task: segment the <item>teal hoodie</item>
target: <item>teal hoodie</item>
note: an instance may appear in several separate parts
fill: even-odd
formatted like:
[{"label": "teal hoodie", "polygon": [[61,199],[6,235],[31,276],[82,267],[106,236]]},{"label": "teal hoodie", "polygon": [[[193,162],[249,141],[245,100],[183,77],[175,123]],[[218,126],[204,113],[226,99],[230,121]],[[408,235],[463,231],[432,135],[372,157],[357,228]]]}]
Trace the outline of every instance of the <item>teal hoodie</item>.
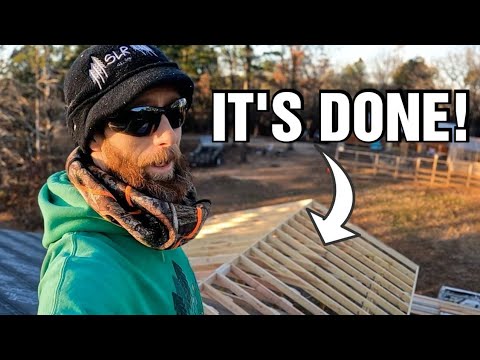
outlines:
[{"label": "teal hoodie", "polygon": [[203,314],[202,302],[196,279],[186,256],[181,248],[173,250],[161,251],[148,248],[137,241],[123,228],[105,220],[89,206],[67,177],[66,172],[62,171],[51,175],[40,191],[38,199],[44,220],[44,234],[42,242],[47,251],[41,270],[38,292],[39,298],[38,314]]}]

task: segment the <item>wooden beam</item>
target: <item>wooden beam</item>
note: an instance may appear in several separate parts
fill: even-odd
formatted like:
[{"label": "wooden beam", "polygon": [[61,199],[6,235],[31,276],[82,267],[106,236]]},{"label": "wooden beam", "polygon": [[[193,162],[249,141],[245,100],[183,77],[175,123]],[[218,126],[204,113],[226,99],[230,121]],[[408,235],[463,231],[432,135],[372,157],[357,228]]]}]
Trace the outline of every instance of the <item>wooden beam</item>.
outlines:
[{"label": "wooden beam", "polygon": [[[382,296],[398,308],[405,313],[408,311],[408,305],[401,298],[403,292],[391,283],[351,256],[338,248],[337,248],[335,244],[330,244],[327,251],[324,247],[323,249],[341,259],[352,268],[353,268],[362,275],[359,279],[369,278],[369,282],[372,286],[379,285],[382,287]],[[291,227],[299,232],[314,237],[312,236],[319,235],[313,233],[295,220],[288,222]],[[318,246],[324,246],[319,242],[314,242]]]},{"label": "wooden beam", "polygon": [[[325,269],[319,266],[308,258],[302,255],[301,251],[295,245],[293,239],[286,237],[287,235],[278,230],[274,234],[279,237],[277,238],[271,235],[269,243],[271,242],[273,246],[284,253],[294,259],[296,263],[308,271],[318,276],[335,289],[339,291],[357,304],[361,306],[363,310],[377,314],[385,315],[388,314],[366,298],[368,291],[364,286],[347,275],[338,271],[336,271],[330,266],[329,270],[333,273],[328,273]],[[355,291],[360,288],[361,292]],[[342,280],[346,281],[346,284],[341,281]],[[279,240],[281,236],[283,240]]]},{"label": "wooden beam", "polygon": [[292,278],[296,280],[292,285],[296,286],[303,289],[306,292],[313,297],[323,305],[328,307],[336,313],[339,314],[349,314],[353,313],[341,305],[330,299],[326,294],[321,292],[307,281],[306,281],[301,277],[291,271],[276,260],[269,256],[264,253],[258,249],[252,249],[252,252],[257,256],[263,260],[272,264],[271,266],[276,268],[279,272],[290,276]]},{"label": "wooden beam", "polygon": [[234,264],[232,267],[232,273],[251,287],[263,297],[264,301],[268,301],[271,303],[284,310],[289,314],[294,315],[303,315],[303,313],[293,306],[293,304],[284,298],[279,296],[256,280],[251,276],[236,266]]},{"label": "wooden beam", "polygon": [[[365,239],[363,237],[358,237],[349,241],[342,242],[356,248],[360,252],[368,256],[376,255],[383,266],[390,271],[396,276],[407,283],[409,282],[413,283],[412,277],[415,273],[416,268],[410,269],[402,265],[401,261],[385,251],[376,248]],[[313,232],[317,232],[316,231],[306,211],[302,210],[298,214],[300,222]]]},{"label": "wooden beam", "polygon": [[333,287],[319,278],[313,275],[308,271],[271,246],[267,243],[261,242],[259,246],[262,252],[274,259],[286,269],[297,275],[299,280],[304,282],[309,285],[306,288],[308,292],[323,304],[339,314],[360,314],[365,315],[369,314],[356,304],[340,293]]},{"label": "wooden beam", "polygon": [[220,293],[234,301],[234,303],[240,307],[249,314],[252,315],[257,315],[258,311],[253,308],[250,303],[246,301],[242,298],[222,287],[217,283],[215,284],[221,288],[217,289],[221,292]]},{"label": "wooden beam", "polygon": [[[354,231],[360,234],[362,238],[366,240],[373,245],[382,251],[388,254],[395,259],[400,263],[404,265],[412,271],[415,272],[418,267],[418,265],[413,262],[409,259],[400,253],[393,249],[389,247],[361,228],[349,222],[345,225],[350,228]],[[325,207],[314,201],[313,204],[314,209],[318,210]]]},{"label": "wooden beam", "polygon": [[446,314],[457,315],[480,315],[480,309],[476,309],[458,304],[438,299],[420,295],[414,294],[413,299],[412,313],[417,314],[422,314],[422,313],[434,315]]},{"label": "wooden beam", "polygon": [[401,298],[405,301],[410,301],[410,296],[405,294],[412,294],[414,289],[412,287],[413,284],[409,285],[373,261],[372,259],[361,253],[353,247],[348,244],[341,243],[337,243],[336,246],[362,263],[367,266],[380,276],[381,276],[389,281],[402,291],[403,291],[403,295],[399,296]]},{"label": "wooden beam", "polygon": [[398,260],[393,258],[388,254],[383,252],[372,245],[362,238],[359,238],[354,241],[350,242],[350,245],[356,248],[360,251],[374,255],[374,259],[378,259],[379,260],[378,264],[390,271],[394,275],[401,279],[405,282],[409,284],[413,284],[414,280],[415,271],[408,268],[401,264]]},{"label": "wooden beam", "polygon": [[[381,278],[389,281],[382,282],[382,285],[398,297],[404,301],[410,301],[407,292],[412,290],[412,288],[391,274],[387,272],[372,261],[345,244],[348,241],[329,245],[327,249],[331,251],[336,248],[345,254],[350,255],[349,263],[353,258],[356,262],[355,267],[360,269],[363,272],[367,274],[373,279],[377,281]],[[294,220],[303,226],[304,231],[307,231],[312,237],[314,233],[305,224],[306,220],[298,216]]]},{"label": "wooden beam", "polygon": [[[313,261],[319,261],[320,265],[328,267],[322,260],[337,267],[338,269],[346,274],[346,278],[350,278],[354,284],[357,281],[363,285],[370,292],[365,295],[373,300],[378,305],[390,313],[399,315],[404,313],[392,304],[398,303],[399,299],[367,276],[358,270],[346,261],[332,252],[324,250],[325,248],[311,240],[290,225],[284,224],[286,225],[282,228],[287,233],[296,238],[300,244],[316,255],[313,257],[311,253],[307,253],[308,256],[312,256]],[[333,249],[335,253],[337,249]]]},{"label": "wooden beam", "polygon": [[222,286],[228,289],[251,305],[251,306],[262,314],[267,315],[279,315],[278,311],[275,310],[269,307],[254,297],[243,289],[237,284],[228,278],[224,275],[217,275],[217,283]]},{"label": "wooden beam", "polygon": [[208,305],[203,302],[204,315],[219,315],[219,312],[213,307],[209,305]]},{"label": "wooden beam", "polygon": [[189,261],[192,267],[197,267],[207,265],[221,265],[234,259],[236,255],[227,254],[229,255],[204,256],[200,257],[189,257]]},{"label": "wooden beam", "polygon": [[[227,274],[230,270],[232,263],[228,263],[226,263],[219,267],[206,278],[199,284],[200,291],[202,291],[204,283],[205,284],[213,284],[216,278],[217,274]],[[235,259],[233,263],[237,263],[239,261]]]},{"label": "wooden beam", "polygon": [[303,307],[311,313],[315,315],[327,315],[327,313],[292,289],[287,285],[270,274],[266,271],[250,260],[246,256],[240,255],[240,263],[244,266],[250,271],[256,274],[269,283],[276,287],[276,288],[298,304]]},{"label": "wooden beam", "polygon": [[205,283],[203,285],[203,293],[206,293],[210,295],[212,299],[216,300],[219,303],[234,314],[239,315],[250,315],[246,311],[239,306],[229,297],[224,295],[219,291],[209,284]]},{"label": "wooden beam", "polygon": [[367,257],[390,273],[394,276],[402,281],[409,286],[412,287],[415,280],[415,271],[412,271],[406,268],[406,273],[400,269],[400,264],[394,261],[392,262],[393,259],[388,255],[376,249],[372,246],[368,247],[367,242],[362,240],[357,242],[358,241],[350,242],[348,245],[352,247],[359,252],[363,254]]}]

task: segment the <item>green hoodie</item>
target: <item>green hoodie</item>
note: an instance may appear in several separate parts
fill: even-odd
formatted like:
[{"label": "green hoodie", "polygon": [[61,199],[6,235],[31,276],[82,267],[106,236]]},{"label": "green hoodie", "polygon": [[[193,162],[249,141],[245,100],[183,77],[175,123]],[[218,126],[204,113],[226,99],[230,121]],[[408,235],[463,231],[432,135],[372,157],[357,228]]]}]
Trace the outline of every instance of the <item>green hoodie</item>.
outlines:
[{"label": "green hoodie", "polygon": [[202,302],[196,279],[186,256],[181,248],[173,250],[161,251],[148,248],[137,241],[123,228],[105,220],[89,206],[67,177],[66,172],[62,171],[51,175],[40,191],[38,200],[44,219],[44,234],[42,242],[47,251],[41,270],[38,292],[39,298],[38,314],[203,314]]}]

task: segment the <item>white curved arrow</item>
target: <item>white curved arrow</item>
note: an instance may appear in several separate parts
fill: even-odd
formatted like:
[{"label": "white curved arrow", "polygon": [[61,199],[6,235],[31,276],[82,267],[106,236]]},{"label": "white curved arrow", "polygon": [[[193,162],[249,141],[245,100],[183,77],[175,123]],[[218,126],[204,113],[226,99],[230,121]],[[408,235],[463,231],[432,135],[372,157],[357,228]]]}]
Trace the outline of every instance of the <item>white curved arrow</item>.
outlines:
[{"label": "white curved arrow", "polygon": [[354,191],[352,183],[348,175],[338,163],[323,152],[320,147],[315,144],[316,148],[326,160],[331,170],[332,178],[334,185],[334,189],[332,205],[328,213],[324,216],[310,209],[306,209],[316,229],[323,244],[326,245],[360,236],[358,233],[348,228],[344,225],[350,217],[354,206]]}]

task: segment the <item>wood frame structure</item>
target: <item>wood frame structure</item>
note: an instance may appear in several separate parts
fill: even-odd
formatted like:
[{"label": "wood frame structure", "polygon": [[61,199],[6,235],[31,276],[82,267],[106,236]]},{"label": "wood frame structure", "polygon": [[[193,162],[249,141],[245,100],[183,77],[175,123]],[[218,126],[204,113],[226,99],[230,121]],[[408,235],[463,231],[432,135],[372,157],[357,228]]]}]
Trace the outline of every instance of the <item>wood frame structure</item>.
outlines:
[{"label": "wood frame structure", "polygon": [[290,216],[311,203],[311,199],[302,200],[273,205],[216,215],[208,219],[196,239],[190,242],[183,247],[195,272],[198,282],[202,281],[223,264],[232,260],[268,234],[275,228],[287,220]]},{"label": "wood frame structure", "polygon": [[412,305],[411,313],[417,315],[480,315],[480,309],[476,309],[462,305],[451,302],[425,296],[416,294],[415,293]]},{"label": "wood frame structure", "polygon": [[324,214],[329,210],[313,200],[306,205],[245,251],[220,267],[199,284],[203,298],[205,314],[235,314],[239,315],[256,314],[274,315],[285,314],[297,315],[304,314],[357,314],[361,315],[376,314],[410,314],[419,268],[416,264],[351,223],[346,225],[362,235],[357,238],[325,246],[321,242],[306,211],[307,207]]}]

